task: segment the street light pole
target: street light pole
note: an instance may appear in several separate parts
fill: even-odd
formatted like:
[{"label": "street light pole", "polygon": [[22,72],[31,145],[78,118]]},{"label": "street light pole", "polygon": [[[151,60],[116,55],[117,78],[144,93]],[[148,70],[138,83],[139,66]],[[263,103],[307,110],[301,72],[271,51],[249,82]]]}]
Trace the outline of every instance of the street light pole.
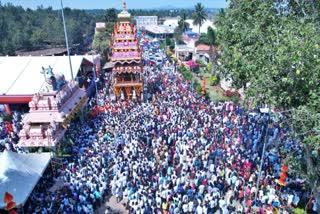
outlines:
[{"label": "street light pole", "polygon": [[269,126],[268,128],[270,121],[270,106],[268,109],[268,117],[266,126],[265,131],[264,141],[262,154],[260,162],[258,177],[257,183],[256,186],[255,197],[254,202],[256,207],[257,203],[257,196],[259,189],[259,184],[261,179],[261,175],[262,169],[264,158],[265,153],[265,149],[268,137],[268,132]]},{"label": "street light pole", "polygon": [[96,71],[95,64],[94,55],[92,55],[93,65],[93,76],[95,85],[96,95],[96,102],[98,105],[98,94],[99,94],[97,86],[97,82]]},{"label": "street light pole", "polygon": [[69,60],[70,71],[71,75],[71,80],[73,80],[74,79],[72,67],[70,54],[68,42],[68,39],[66,27],[64,15],[63,3],[62,0],[60,0],[61,4],[61,10],[63,22],[64,29],[65,39],[67,51],[68,56]]},{"label": "street light pole", "polygon": [[94,82],[96,94],[96,102],[98,105],[98,89],[97,84],[98,78],[99,78],[101,77],[97,77],[96,71],[95,56],[98,57],[100,57],[98,56],[100,55],[96,56],[96,52],[93,50],[92,50],[88,53],[92,60],[93,66],[92,71],[93,69],[93,77],[92,77],[93,79],[91,81],[93,80]]},{"label": "street light pole", "polygon": [[194,69],[192,65],[190,68],[192,76],[192,90],[195,91],[197,90],[194,88]]}]

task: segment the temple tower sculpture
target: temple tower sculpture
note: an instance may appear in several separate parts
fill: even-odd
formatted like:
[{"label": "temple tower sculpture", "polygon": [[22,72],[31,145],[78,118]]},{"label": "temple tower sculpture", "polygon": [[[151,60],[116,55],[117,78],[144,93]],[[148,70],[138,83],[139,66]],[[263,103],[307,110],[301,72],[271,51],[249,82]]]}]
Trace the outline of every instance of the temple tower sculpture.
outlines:
[{"label": "temple tower sculpture", "polygon": [[20,139],[18,145],[21,147],[48,147],[55,148],[63,137],[68,127],[68,125],[71,121],[86,105],[88,99],[85,91],[79,88],[78,83],[74,80],[67,82],[63,75],[54,73],[52,68],[49,65],[49,68],[42,68],[41,74],[44,74],[44,83],[38,93],[35,94],[29,104],[30,109],[29,113],[25,115],[22,121],[23,125],[23,129],[19,133]]},{"label": "temple tower sculpture", "polygon": [[118,15],[118,22],[114,26],[114,31],[112,35],[112,43],[111,41],[112,53],[111,60],[114,64],[113,73],[113,83],[112,87],[113,91],[118,99],[140,100],[140,96],[143,89],[143,84],[142,73],[143,69],[141,59],[142,54],[138,48],[139,44],[136,37],[137,29],[135,25],[131,24],[131,15],[126,10],[126,3],[124,0],[123,5],[123,9]]}]

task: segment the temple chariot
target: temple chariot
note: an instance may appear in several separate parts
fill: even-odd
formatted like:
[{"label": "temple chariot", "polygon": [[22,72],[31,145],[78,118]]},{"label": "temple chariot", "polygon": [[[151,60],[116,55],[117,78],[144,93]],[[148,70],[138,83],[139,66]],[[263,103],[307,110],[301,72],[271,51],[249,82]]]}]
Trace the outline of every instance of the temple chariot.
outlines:
[{"label": "temple chariot", "polygon": [[133,24],[131,24],[131,15],[126,10],[126,3],[124,0],[123,5],[123,9],[118,15],[118,22],[114,26],[114,31],[112,35],[112,40],[111,44],[112,50],[112,55],[111,60],[114,64],[113,73],[113,83],[112,88],[114,93],[118,99],[125,100],[140,100],[143,87],[143,80],[142,76],[143,68],[142,64],[141,59],[142,54],[139,49],[139,43],[136,38],[137,30],[136,26]]}]

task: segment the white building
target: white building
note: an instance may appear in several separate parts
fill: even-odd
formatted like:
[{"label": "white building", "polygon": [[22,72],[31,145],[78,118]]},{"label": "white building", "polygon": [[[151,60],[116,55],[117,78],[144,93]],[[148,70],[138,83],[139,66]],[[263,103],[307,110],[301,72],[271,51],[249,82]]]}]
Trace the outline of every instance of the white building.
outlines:
[{"label": "white building", "polygon": [[176,28],[178,25],[179,18],[177,17],[169,17],[168,19],[167,17],[163,23],[163,25],[168,26],[174,28]]},{"label": "white building", "polygon": [[[213,22],[209,20],[205,20],[205,21],[200,28],[200,33],[207,33],[207,30],[210,25],[213,29],[217,28],[215,27]],[[163,24],[166,26],[174,27],[174,28],[178,26],[178,24],[179,18],[167,18],[164,22]],[[199,26],[197,25],[193,25],[193,19],[187,19],[186,22],[189,23],[189,27],[193,32],[198,33],[199,33]]]},{"label": "white building", "polygon": [[152,25],[145,27],[145,32],[146,30],[147,35],[153,38],[163,39],[168,38],[172,38],[174,33],[174,28],[163,25],[156,25],[150,26]]},{"label": "white building", "polygon": [[139,29],[144,28],[148,26],[154,26],[158,25],[158,17],[156,16],[137,16],[136,18],[135,16],[136,24],[137,28]]},{"label": "white building", "polygon": [[[207,30],[209,26],[213,28],[213,29],[217,28],[215,27],[213,22],[209,20],[205,20],[203,24],[201,25],[200,29],[200,33],[207,33]],[[193,32],[198,33],[199,33],[199,26],[197,25],[193,25],[193,20],[191,19],[187,19],[186,22],[189,23],[190,26],[189,27]]]},{"label": "white building", "polygon": [[98,31],[106,28],[106,26],[104,22],[97,22],[95,28],[95,32],[97,32]]}]

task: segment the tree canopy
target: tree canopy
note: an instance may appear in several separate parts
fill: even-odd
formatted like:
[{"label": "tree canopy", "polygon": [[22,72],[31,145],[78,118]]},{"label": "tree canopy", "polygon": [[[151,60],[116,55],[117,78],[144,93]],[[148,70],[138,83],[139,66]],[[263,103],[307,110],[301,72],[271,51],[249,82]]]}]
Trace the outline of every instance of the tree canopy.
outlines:
[{"label": "tree canopy", "polygon": [[219,29],[218,36],[221,43],[222,56],[221,60],[222,66],[220,69],[226,76],[232,79],[234,87],[239,88],[246,87],[249,82],[250,86],[247,90],[247,95],[261,94],[260,99],[277,106],[284,108],[296,107],[306,103],[311,103],[316,94],[319,94],[319,72],[320,68],[319,57],[320,53],[319,42],[319,23],[313,15],[307,16],[298,16],[299,11],[304,9],[292,7],[291,4],[283,5],[288,1],[268,0],[260,0],[256,1],[240,0],[240,1],[230,1],[230,8],[225,11],[220,13],[218,20]]},{"label": "tree canopy", "polygon": [[117,13],[118,13],[116,9],[114,8],[110,8],[106,10],[105,17],[105,22],[108,22],[113,23],[117,21]]},{"label": "tree canopy", "polygon": [[[27,9],[9,4],[1,5],[0,3],[0,30],[1,34],[0,47],[0,55],[15,55],[15,50],[31,50],[49,46],[52,47],[63,45],[65,44],[62,19],[60,10],[54,10],[51,8],[44,8],[40,7],[35,10]],[[90,16],[82,10],[72,10],[68,8],[65,8],[66,26],[67,26],[69,41],[70,44],[83,44],[88,37],[92,36],[95,22],[94,18]]]},{"label": "tree canopy", "polygon": [[188,22],[186,22],[187,18],[187,14],[185,13],[183,13],[178,22],[178,26],[182,31],[183,32],[188,30],[190,26]]},{"label": "tree canopy", "polygon": [[95,33],[93,41],[93,45],[92,47],[93,49],[98,51],[102,56],[102,61],[103,63],[107,60],[108,56],[111,52],[109,44],[111,41],[111,37],[113,32],[114,26],[114,25],[117,21],[117,15],[118,11],[114,8],[106,9],[104,17],[101,21],[105,22],[106,26],[105,28],[97,31]]},{"label": "tree canopy", "polygon": [[[31,51],[44,48],[64,47],[65,45],[63,27],[61,15],[61,10],[54,10],[50,7],[45,9],[41,6],[34,10],[24,8],[20,6],[15,6],[11,4],[0,4],[0,30],[1,34],[0,47],[0,55],[15,55],[17,51]],[[76,44],[85,49],[90,47],[93,38],[95,22],[106,22],[111,23],[116,22],[117,15],[120,11],[116,9],[112,8],[104,10],[82,10],[65,8],[66,28],[67,26],[69,43],[71,47]],[[158,16],[160,20],[165,17],[173,17],[180,16],[182,20],[192,17],[193,11],[192,9],[172,9],[152,10],[130,9],[128,11],[133,17],[138,16],[147,16],[149,15]],[[180,24],[184,30],[188,28],[188,24],[185,22],[180,22]],[[215,10],[210,13],[215,14]],[[178,34],[183,33],[179,31]]]},{"label": "tree canopy", "polygon": [[286,111],[295,137],[301,141],[301,154],[290,154],[297,161],[290,166],[294,168],[300,168],[299,176],[306,180],[316,197],[319,207],[320,203],[320,163],[319,148],[320,130],[319,124],[320,118],[320,11],[320,1],[314,0],[303,1],[299,0],[231,0],[228,9],[221,11],[217,19],[218,31],[218,36],[221,52],[220,64],[218,68],[226,78],[230,78],[235,89],[244,88],[247,97],[253,98],[256,103],[264,103]]},{"label": "tree canopy", "polygon": [[197,3],[195,6],[195,8],[192,16],[193,20],[193,24],[199,26],[199,35],[200,33],[200,29],[203,24],[207,18],[207,16],[208,16],[206,11],[204,7],[201,3]]},{"label": "tree canopy", "polygon": [[[210,51],[209,51],[211,62],[214,64],[216,64],[217,54],[217,35],[216,30],[209,26],[207,32],[208,33],[202,33],[199,38],[196,42],[196,46],[200,45],[198,44],[202,44],[209,45],[210,47]],[[213,71],[211,70],[215,67],[210,67],[212,68],[208,71]]]}]

